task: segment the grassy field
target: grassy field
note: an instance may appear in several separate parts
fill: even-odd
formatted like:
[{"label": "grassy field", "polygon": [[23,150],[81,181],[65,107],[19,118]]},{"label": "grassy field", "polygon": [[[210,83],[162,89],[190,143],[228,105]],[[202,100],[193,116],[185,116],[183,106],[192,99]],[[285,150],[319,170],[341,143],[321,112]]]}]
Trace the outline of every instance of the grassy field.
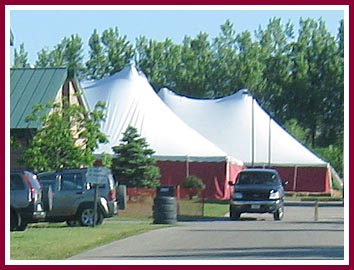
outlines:
[{"label": "grassy field", "polygon": [[62,260],[89,249],[117,240],[147,231],[168,226],[162,225],[152,224],[152,220],[147,219],[143,220],[131,220],[115,217],[110,219],[105,220],[104,224],[94,227],[69,227],[64,223],[40,223],[30,225],[26,231],[22,232],[11,232],[10,237],[10,256],[11,260]]},{"label": "grassy field", "polygon": [[[130,211],[126,211],[124,215],[108,219],[106,219],[102,225],[95,227],[69,227],[64,223],[41,223],[29,225],[28,229],[23,232],[11,232],[10,237],[10,256],[11,260],[62,260],[89,249],[137,234],[171,225],[161,225],[153,224],[152,218],[146,218],[152,214],[151,205],[145,207],[135,207],[130,210],[134,210],[130,214],[134,213],[135,218],[127,217]],[[206,201],[203,209],[204,213],[203,218],[219,218],[224,216],[228,211],[229,205],[229,201]],[[188,203],[195,203],[191,201]]]},{"label": "grassy field", "polygon": [[[150,205],[147,209],[142,208],[140,214],[134,207],[134,213],[137,218],[126,217],[122,216],[106,219],[102,225],[95,227],[69,227],[64,223],[41,223],[29,225],[28,229],[23,232],[11,232],[10,237],[10,256],[11,260],[62,260],[84,251],[110,242],[155,229],[165,227],[171,225],[161,225],[153,224],[152,218],[146,218],[146,214],[150,208]],[[228,202],[216,202],[206,202],[204,206],[204,217],[222,217],[228,210]]]}]

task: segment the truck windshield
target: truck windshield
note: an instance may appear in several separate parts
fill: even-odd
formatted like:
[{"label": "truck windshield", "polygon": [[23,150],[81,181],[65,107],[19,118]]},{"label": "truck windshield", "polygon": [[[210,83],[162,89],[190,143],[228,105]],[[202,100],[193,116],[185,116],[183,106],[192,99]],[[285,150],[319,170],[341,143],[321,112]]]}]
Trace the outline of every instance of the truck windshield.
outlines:
[{"label": "truck windshield", "polygon": [[268,172],[245,172],[240,174],[238,177],[237,184],[240,185],[269,185],[278,184],[279,182],[276,175],[274,173]]}]

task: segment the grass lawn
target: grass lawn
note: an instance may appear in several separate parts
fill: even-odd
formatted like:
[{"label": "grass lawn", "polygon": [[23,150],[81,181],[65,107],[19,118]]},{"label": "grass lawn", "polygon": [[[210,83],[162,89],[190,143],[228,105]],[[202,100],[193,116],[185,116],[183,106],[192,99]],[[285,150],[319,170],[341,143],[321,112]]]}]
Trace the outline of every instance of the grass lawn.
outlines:
[{"label": "grass lawn", "polygon": [[23,232],[11,232],[10,237],[10,256],[11,260],[62,260],[89,249],[140,233],[159,228],[169,226],[152,224],[152,219],[136,220],[129,220],[115,217],[105,220],[102,225],[94,227],[69,227],[64,223],[41,223],[29,225],[28,229]]},{"label": "grass lawn", "polygon": [[[102,245],[137,234],[172,225],[161,225],[153,224],[151,218],[146,218],[142,211],[141,215],[141,219],[125,217],[117,217],[106,219],[102,225],[95,227],[69,227],[64,223],[41,223],[29,225],[27,230],[23,232],[10,232],[10,256],[11,260],[62,260],[92,248]],[[204,217],[222,217],[228,210],[228,201],[207,201],[204,206]],[[134,213],[139,217],[138,213]]]}]

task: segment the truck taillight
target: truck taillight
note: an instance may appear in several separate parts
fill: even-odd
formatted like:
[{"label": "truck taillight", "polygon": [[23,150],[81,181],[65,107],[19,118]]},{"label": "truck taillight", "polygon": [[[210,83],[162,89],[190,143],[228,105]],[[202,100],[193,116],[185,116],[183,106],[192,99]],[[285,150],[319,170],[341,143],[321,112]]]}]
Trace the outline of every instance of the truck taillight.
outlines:
[{"label": "truck taillight", "polygon": [[112,189],[109,191],[108,198],[110,201],[115,201],[116,199],[116,195],[115,190]]}]

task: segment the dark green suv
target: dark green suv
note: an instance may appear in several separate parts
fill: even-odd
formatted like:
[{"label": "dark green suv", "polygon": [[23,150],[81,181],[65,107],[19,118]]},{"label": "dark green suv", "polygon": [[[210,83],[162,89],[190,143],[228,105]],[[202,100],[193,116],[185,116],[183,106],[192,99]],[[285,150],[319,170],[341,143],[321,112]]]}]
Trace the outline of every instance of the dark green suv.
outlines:
[{"label": "dark green suv", "polygon": [[282,181],[277,171],[273,169],[243,169],[238,175],[235,184],[230,182],[229,184],[234,186],[233,196],[230,202],[230,219],[235,220],[239,219],[242,213],[272,213],[275,220],[281,220],[284,215],[284,190],[283,186],[288,183]]},{"label": "dark green suv", "polygon": [[[97,184],[97,199],[95,194],[96,186],[88,180],[88,168],[81,168],[79,169],[67,169],[54,172],[44,172],[38,174],[40,181],[44,188],[51,189],[53,194],[51,211],[47,212],[46,221],[53,222],[61,222],[66,221],[68,225],[72,226],[78,224],[82,226],[89,226],[101,224],[105,218],[111,217],[117,214],[116,185],[113,176],[107,168],[103,181]],[[95,200],[97,203],[95,208]],[[95,223],[92,222],[95,218]]]}]

